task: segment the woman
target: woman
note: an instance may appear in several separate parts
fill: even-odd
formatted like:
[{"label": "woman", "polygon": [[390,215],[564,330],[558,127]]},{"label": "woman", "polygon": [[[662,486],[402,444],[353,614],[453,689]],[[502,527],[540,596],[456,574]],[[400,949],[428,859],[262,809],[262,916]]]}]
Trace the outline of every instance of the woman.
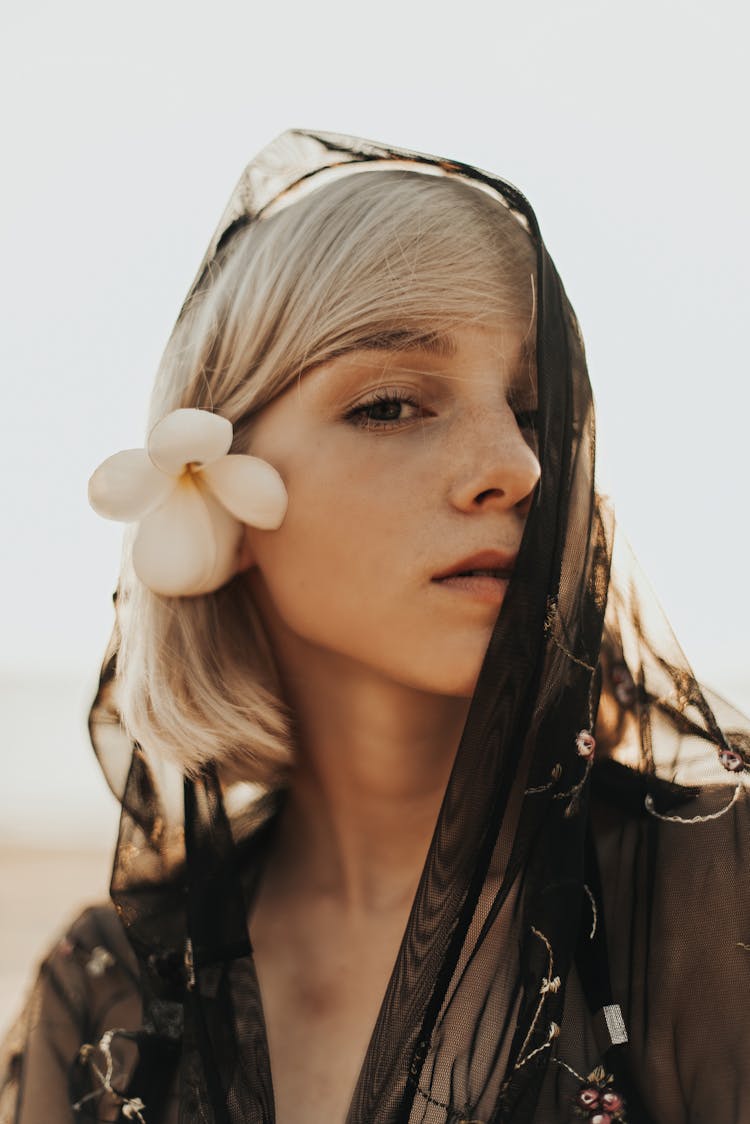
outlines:
[{"label": "woman", "polygon": [[512,186],[473,167],[342,136],[292,130],[267,147],[245,170],[185,302],[157,377],[147,449],[116,454],[93,474],[89,498],[100,513],[129,523],[113,638],[90,719],[94,748],[123,809],[111,889],[113,904],[88,909],[50,953],[8,1047],[2,1120],[105,1120],[384,1124],[520,1121],[741,1121],[750,1102],[745,1073],[750,925],[742,876],[748,836],[744,776],[750,757],[748,721],[698,685],[594,487],[594,419],[580,332],[527,200]]}]

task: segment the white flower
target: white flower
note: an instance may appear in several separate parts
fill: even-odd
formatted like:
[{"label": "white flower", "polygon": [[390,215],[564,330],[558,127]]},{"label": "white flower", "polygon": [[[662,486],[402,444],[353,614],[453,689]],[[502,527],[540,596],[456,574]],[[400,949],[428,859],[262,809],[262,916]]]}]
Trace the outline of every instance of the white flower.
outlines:
[{"label": "white flower", "polygon": [[288,496],[280,474],[268,462],[253,456],[228,453],[233,437],[232,424],[226,418],[203,409],[177,409],[160,420],[150,432],[146,449],[126,449],[108,458],[96,469],[89,481],[88,495],[91,506],[100,516],[123,522],[139,522],[133,549],[133,565],[140,580],[155,592],[169,596],[191,596],[211,592],[226,583],[237,572],[238,554],[243,534],[243,524],[262,529],[277,529],[285,518]]}]

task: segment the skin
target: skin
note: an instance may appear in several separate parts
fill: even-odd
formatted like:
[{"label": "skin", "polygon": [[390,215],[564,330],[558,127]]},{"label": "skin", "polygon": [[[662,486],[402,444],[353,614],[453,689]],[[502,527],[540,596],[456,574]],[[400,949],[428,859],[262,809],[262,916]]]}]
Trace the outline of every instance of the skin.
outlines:
[{"label": "skin", "polygon": [[[540,472],[532,431],[519,425],[518,411],[535,407],[534,379],[524,354],[527,325],[508,323],[455,329],[452,357],[420,350],[351,352],[310,371],[259,413],[248,451],[276,466],[287,486],[290,507],[278,531],[246,530],[242,562],[275,654],[284,691],[297,719],[298,753],[289,796],[249,922],[264,1007],[279,1124],[343,1120],[396,955],[498,608],[434,584],[432,576],[482,548],[516,552]],[[355,417],[345,416],[386,390],[398,390],[418,404],[381,404]]]}]

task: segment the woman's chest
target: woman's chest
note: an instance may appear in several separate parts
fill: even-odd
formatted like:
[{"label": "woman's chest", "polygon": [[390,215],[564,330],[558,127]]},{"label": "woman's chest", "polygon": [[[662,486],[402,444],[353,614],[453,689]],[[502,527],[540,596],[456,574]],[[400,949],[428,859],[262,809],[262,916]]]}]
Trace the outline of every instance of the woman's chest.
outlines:
[{"label": "woman's chest", "polygon": [[303,934],[298,929],[253,919],[253,945],[269,1051],[277,1124],[343,1124],[345,1119],[392,970],[406,918],[381,919],[369,925],[353,924],[308,923]]}]

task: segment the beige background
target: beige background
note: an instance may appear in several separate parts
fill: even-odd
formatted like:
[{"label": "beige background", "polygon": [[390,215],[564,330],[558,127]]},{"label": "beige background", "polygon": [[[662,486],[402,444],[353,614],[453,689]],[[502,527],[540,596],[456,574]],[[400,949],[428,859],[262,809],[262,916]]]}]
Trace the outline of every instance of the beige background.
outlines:
[{"label": "beige background", "polygon": [[0,471],[4,538],[0,567],[0,1022],[7,1022],[51,937],[83,904],[105,897],[118,811],[86,743],[85,716],[111,623],[121,531],[93,515],[86,503],[86,479],[105,456],[142,443],[148,391],[166,338],[220,213],[245,163],[278,133],[293,126],[340,131],[472,162],[509,178],[528,194],[583,328],[599,419],[600,478],[697,674],[749,709],[747,561],[750,551],[747,442],[750,386],[746,347],[749,147],[744,143],[750,78],[746,57],[750,16],[739,0],[635,0],[623,7],[587,0],[537,0],[530,4],[383,0],[375,8],[335,0],[260,6],[229,0],[131,0],[126,9],[96,0],[32,0],[5,7],[0,48],[0,103],[3,107],[3,203],[0,209],[0,378]]},{"label": "beige background", "polygon": [[0,1035],[15,1014],[35,975],[36,965],[55,936],[84,906],[107,898],[111,857],[108,851],[38,851],[1,847],[0,852],[0,915],[3,919],[0,935]]}]

